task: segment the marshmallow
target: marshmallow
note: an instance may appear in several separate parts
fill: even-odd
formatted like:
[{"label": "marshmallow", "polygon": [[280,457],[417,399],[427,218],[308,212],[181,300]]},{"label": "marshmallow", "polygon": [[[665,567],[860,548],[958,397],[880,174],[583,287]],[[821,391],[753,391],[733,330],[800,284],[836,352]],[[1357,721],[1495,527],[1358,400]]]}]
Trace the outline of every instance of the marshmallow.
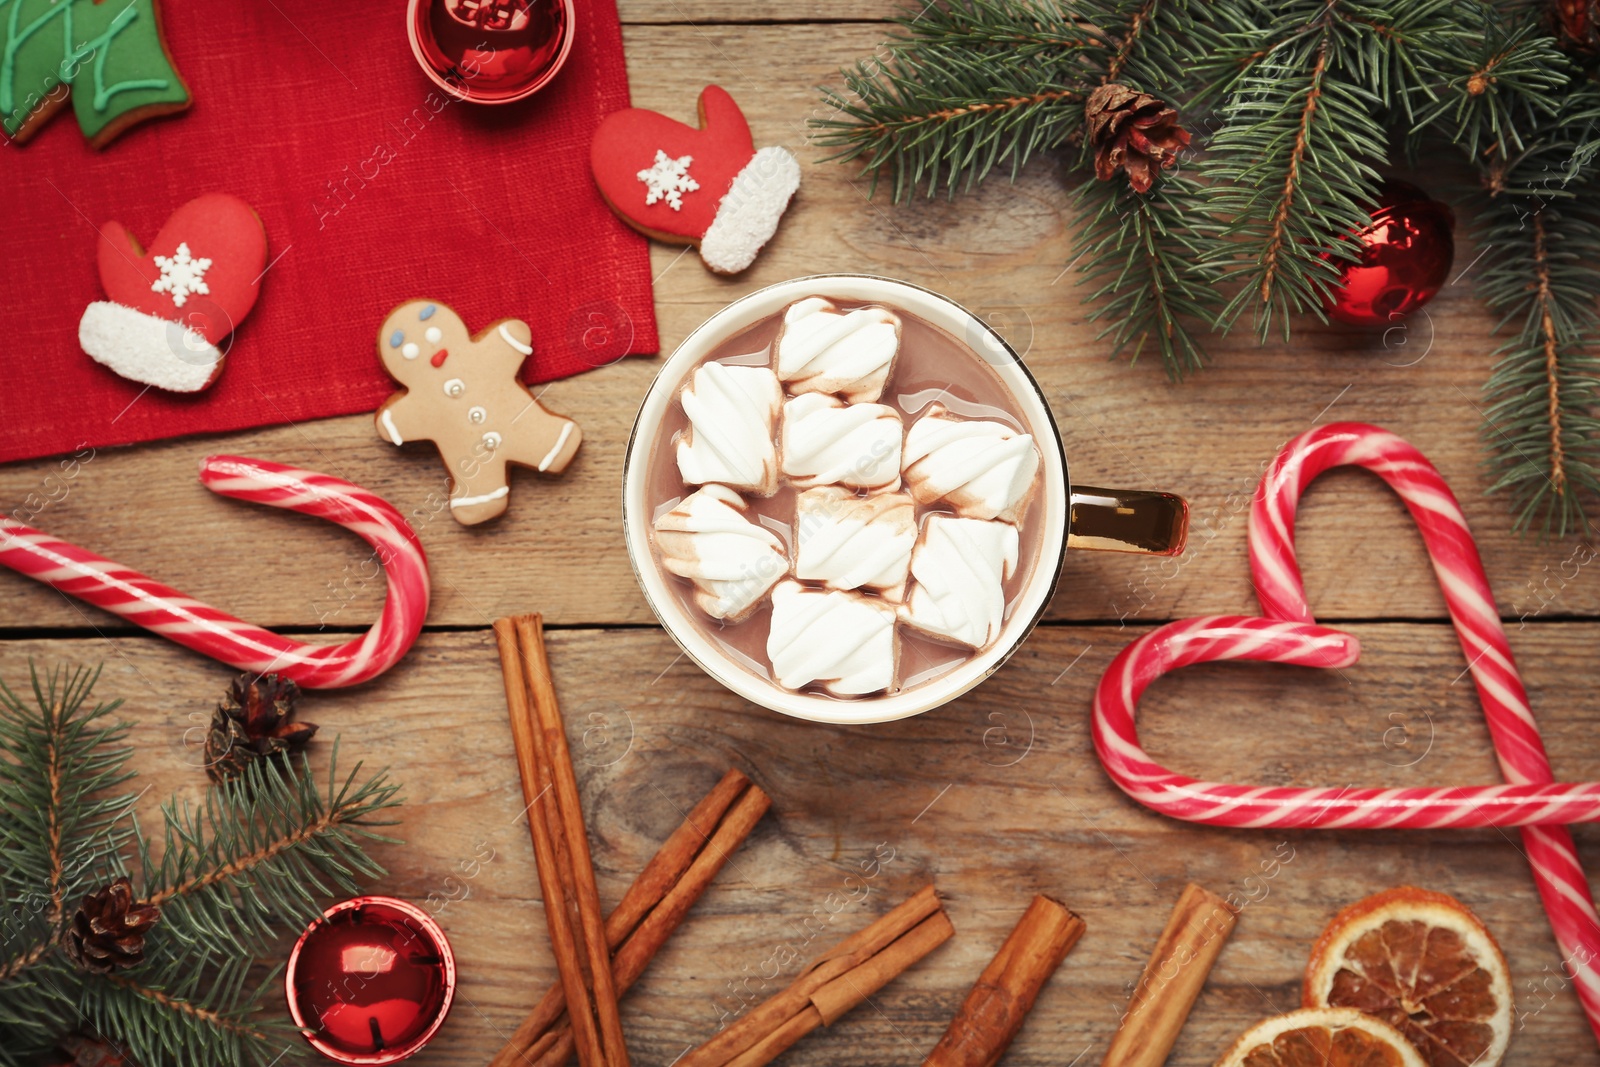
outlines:
[{"label": "marshmallow", "polygon": [[742,621],[758,607],[770,589],[789,569],[785,547],[775,534],[747,517],[748,504],[734,491],[722,485],[707,485],[684,499],[654,522],[655,538],[665,569],[692,581],[696,588],[694,602],[710,617],[731,622]]},{"label": "marshmallow", "polygon": [[896,601],[902,600],[917,530],[914,500],[904,493],[880,493],[863,498],[839,486],[822,486],[805,491],[797,497],[795,529],[797,550],[794,572],[798,579],[817,581],[832,589],[866,589]]},{"label": "marshmallow", "polygon": [[1017,522],[1024,513],[1036,480],[1040,459],[1031,435],[1020,433],[1001,422],[950,418],[942,405],[934,404],[908,429],[903,454],[903,471],[907,487],[920,505],[945,501],[962,517]]},{"label": "marshmallow", "polygon": [[776,375],[766,367],[729,366],[711,361],[696,369],[681,395],[681,404],[691,426],[677,440],[677,460],[683,480],[690,485],[718,483],[767,497],[776,491],[778,474],[773,429],[783,397]]},{"label": "marshmallow", "polygon": [[936,515],[927,517],[911,560],[912,585],[899,617],[912,629],[980,651],[997,639],[1004,621],[1005,599],[1003,584],[1016,571],[1019,555],[1019,534],[1010,523]]},{"label": "marshmallow", "polygon": [[784,403],[781,435],[782,471],[793,486],[802,490],[829,483],[873,490],[893,488],[899,483],[903,428],[896,409],[880,404],[846,404],[834,397],[818,393],[804,393]]},{"label": "marshmallow", "polygon": [[898,656],[894,606],[855,593],[835,590],[811,590],[793,581],[785,581],[773,588],[771,621],[766,651],[777,683],[787,689],[796,690],[815,684],[834,696],[860,696],[888,690],[894,683]]},{"label": "marshmallow", "polygon": [[824,297],[809,297],[790,305],[784,312],[780,331],[774,343],[777,372],[793,393],[814,392],[839,395],[851,403],[879,400],[898,351],[901,329],[899,317],[885,308],[859,308],[844,313]]}]

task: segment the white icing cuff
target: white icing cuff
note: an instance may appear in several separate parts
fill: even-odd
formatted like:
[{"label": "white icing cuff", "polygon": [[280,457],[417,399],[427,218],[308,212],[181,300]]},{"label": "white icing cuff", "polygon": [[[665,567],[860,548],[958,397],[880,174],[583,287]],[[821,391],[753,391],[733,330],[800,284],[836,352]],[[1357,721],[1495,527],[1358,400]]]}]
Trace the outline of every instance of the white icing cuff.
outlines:
[{"label": "white icing cuff", "polygon": [[843,487],[825,486],[807,490],[797,497],[795,526],[797,549],[794,575],[802,580],[820,581],[831,589],[869,589],[897,602],[902,599],[917,531],[914,502],[908,494],[882,493],[863,498]]},{"label": "white icing cuff", "polygon": [[690,424],[676,444],[677,461],[684,482],[690,485],[718,483],[766,497],[776,491],[778,472],[773,429],[783,396],[776,375],[766,367],[727,366],[713,361],[697,368],[681,395],[681,404]]},{"label": "white icing cuff", "polygon": [[852,592],[807,589],[796,582],[783,581],[772,592],[773,605],[767,650],[775,679],[785,688],[796,691],[815,684],[834,696],[861,696],[886,690],[894,684],[898,655],[894,607]]},{"label": "white icing cuff", "polygon": [[859,308],[843,313],[830,301],[821,297],[809,297],[786,307],[774,346],[777,374],[792,392],[815,392],[836,394],[853,403],[879,400],[899,349],[901,326],[898,316],[885,308]]},{"label": "white icing cuff", "polygon": [[695,603],[712,618],[738,622],[752,613],[777,581],[786,575],[789,565],[783,542],[771,531],[746,517],[748,505],[738,494],[722,485],[709,485],[686,497],[654,523],[655,539],[665,569],[695,583]]},{"label": "white icing cuff", "polygon": [[834,397],[818,393],[804,393],[784,403],[781,442],[782,470],[796,488],[805,489],[821,485],[836,484],[871,490],[894,488],[899,483],[903,428],[898,412],[890,406],[874,404],[848,405]]},{"label": "white icing cuff", "polygon": [[733,180],[699,246],[700,255],[707,266],[717,273],[732,274],[746,269],[774,233],[791,197],[798,188],[800,180],[799,163],[787,149],[774,146],[760,149]]},{"label": "white icing cuff", "polygon": [[963,517],[1016,522],[1025,511],[1036,480],[1040,456],[1031,436],[994,421],[949,418],[942,405],[935,404],[908,429],[904,449],[904,474],[907,487],[920,505],[946,501]]},{"label": "white icing cuff", "polygon": [[997,639],[1004,621],[1005,601],[1003,583],[1015,572],[1019,554],[1019,535],[1015,526],[1002,522],[937,515],[928,516],[911,559],[912,584],[900,617],[915,630],[974,649],[984,649]]},{"label": "white icing cuff", "polygon": [[97,301],[87,306],[79,325],[79,344],[88,355],[122,377],[168,391],[189,393],[205,389],[220,372],[224,354],[197,332],[177,322],[162,319],[113,302]]}]

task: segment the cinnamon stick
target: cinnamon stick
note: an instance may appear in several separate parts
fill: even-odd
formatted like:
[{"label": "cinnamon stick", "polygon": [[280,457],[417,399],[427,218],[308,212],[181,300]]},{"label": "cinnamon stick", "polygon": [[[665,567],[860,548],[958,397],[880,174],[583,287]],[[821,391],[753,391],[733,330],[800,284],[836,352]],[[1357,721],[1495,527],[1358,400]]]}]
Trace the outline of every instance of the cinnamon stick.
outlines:
[{"label": "cinnamon stick", "polygon": [[1042,988],[1085,931],[1085,922],[1055,899],[1037,895],[977,981],[938,1044],[924,1061],[924,1067],[994,1067],[1013,1041]]},{"label": "cinnamon stick", "polygon": [[675,1067],[762,1067],[818,1026],[830,1025],[948,939],[954,932],[934,887],[929,885],[864,929],[813,960],[789,987],[762,1003],[708,1042],[675,1061]]},{"label": "cinnamon stick", "polygon": [[573,768],[543,642],[541,617],[536,614],[499,619],[493,623],[501,660],[511,724],[552,947],[573,1026],[575,1044],[582,1067],[629,1067],[610,959]]},{"label": "cinnamon stick", "polygon": [[1129,1004],[1101,1067],[1163,1067],[1216,959],[1237,922],[1237,910],[1223,899],[1192,882],[1183,891],[1161,935],[1130,1000]]},{"label": "cinnamon stick", "polygon": [[[737,770],[730,770],[689,813],[636,878],[604,924],[618,996],[628,991],[771,804],[766,794]],[[566,1013],[564,989],[559,982],[549,989],[488,1067],[556,1067],[567,1062],[574,1048],[574,1034]]]}]

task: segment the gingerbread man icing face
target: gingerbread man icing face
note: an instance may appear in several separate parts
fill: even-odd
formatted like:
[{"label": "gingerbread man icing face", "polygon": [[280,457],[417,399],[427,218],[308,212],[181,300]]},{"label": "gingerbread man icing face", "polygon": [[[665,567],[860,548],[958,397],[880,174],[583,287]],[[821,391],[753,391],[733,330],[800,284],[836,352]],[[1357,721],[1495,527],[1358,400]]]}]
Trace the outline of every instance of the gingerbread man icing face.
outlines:
[{"label": "gingerbread man icing face", "polygon": [[523,361],[532,352],[530,328],[517,319],[500,320],[473,337],[455,311],[435,301],[416,300],[399,306],[383,323],[378,338],[379,355],[388,373],[405,387],[383,403],[375,414],[379,436],[398,446],[417,439],[434,442],[451,476],[450,505],[453,516],[467,526],[494,518],[506,510],[509,495],[508,462],[550,473],[563,471],[582,442],[577,423],[546,410],[515,377]]}]

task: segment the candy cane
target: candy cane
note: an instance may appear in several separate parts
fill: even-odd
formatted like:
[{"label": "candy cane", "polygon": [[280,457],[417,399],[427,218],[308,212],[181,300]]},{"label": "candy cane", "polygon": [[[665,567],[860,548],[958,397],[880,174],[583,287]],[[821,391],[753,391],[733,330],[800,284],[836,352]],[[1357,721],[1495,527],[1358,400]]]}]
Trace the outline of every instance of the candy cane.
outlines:
[{"label": "candy cane", "polygon": [[[1375,426],[1347,423],[1313,429],[1288,444],[1267,473],[1252,505],[1249,536],[1254,583],[1268,618],[1220,617],[1186,620],[1158,628],[1121,651],[1102,679],[1094,701],[1094,741],[1101,760],[1119,786],[1140,802],[1175,818],[1226,826],[1324,828],[1422,828],[1520,826],[1536,884],[1593,1031],[1600,1040],[1600,922],[1565,823],[1600,820],[1600,783],[1555,783],[1476,547],[1456,499],[1436,469],[1408,442]],[[1319,473],[1340,465],[1359,465],[1379,475],[1400,495],[1421,531],[1474,679],[1507,785],[1386,789],[1269,788],[1201,781],[1173,773],[1150,758],[1139,745],[1134,718],[1139,694],[1160,675],[1192,663],[1229,659],[1262,660],[1320,667],[1348,667],[1360,654],[1356,638],[1313,623],[1294,548],[1294,520],[1300,496]]]},{"label": "candy cane", "polygon": [[335,688],[356,685],[379,675],[399,660],[415,641],[426,616],[430,597],[427,560],[414,530],[390,504],[369,491],[325,474],[237,456],[211,456],[201,462],[200,482],[220,495],[291,510],[336,522],[371,544],[387,578],[387,597],[381,616],[364,635],[338,645],[315,645],[282,637],[200,602],[131,569],[21,523],[0,518],[0,564],[110,612],[188,648],[252,673],[278,672],[306,688]]}]

